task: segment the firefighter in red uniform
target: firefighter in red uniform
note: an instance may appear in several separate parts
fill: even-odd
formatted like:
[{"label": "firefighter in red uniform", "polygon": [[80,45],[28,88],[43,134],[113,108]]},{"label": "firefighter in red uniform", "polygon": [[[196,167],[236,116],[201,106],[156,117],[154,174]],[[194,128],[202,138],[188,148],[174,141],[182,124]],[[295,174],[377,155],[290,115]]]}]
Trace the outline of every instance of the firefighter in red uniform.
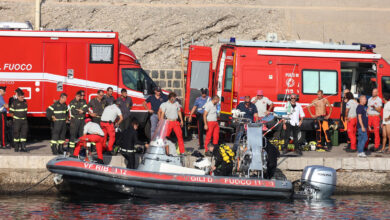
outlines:
[{"label": "firefighter in red uniform", "polygon": [[67,94],[63,93],[60,95],[60,99],[53,104],[47,108],[47,117],[52,121],[51,126],[51,147],[53,155],[60,154],[61,154],[65,151],[64,150],[63,146],[65,142],[66,128],[66,124],[68,112],[68,108],[66,104],[67,96]]},{"label": "firefighter in red uniform", "polygon": [[368,133],[370,137],[370,134],[374,133],[375,137],[374,146],[376,147],[369,149],[372,151],[377,151],[379,150],[380,142],[380,135],[379,133],[381,121],[380,116],[382,108],[383,103],[381,98],[378,95],[378,89],[373,89],[372,93],[372,97],[368,99],[367,105],[368,123]]},{"label": "firefighter in red uniform", "polygon": [[85,119],[85,125],[83,129],[83,136],[79,138],[79,141],[76,146],[72,155],[70,156],[77,157],[78,157],[81,147],[85,146],[86,142],[94,142],[96,145],[96,149],[98,157],[97,162],[101,164],[105,164],[103,162],[103,150],[105,149],[104,144],[104,133],[99,124],[92,122],[90,118],[86,118],[88,119]]},{"label": "firefighter in red uniform", "polygon": [[[178,140],[179,150],[180,150],[180,154],[184,154],[185,150],[181,127],[183,126],[183,120],[180,109],[180,105],[176,100],[177,95],[174,92],[170,93],[168,97],[168,101],[163,103],[160,107],[160,111],[159,120],[167,119],[169,123],[168,122],[168,127],[167,131],[166,136],[169,136],[171,134],[172,130],[174,131]],[[176,120],[180,119],[180,122]]]},{"label": "firefighter in red uniform", "polygon": [[[116,101],[116,104],[113,104],[106,107],[103,112],[101,119],[100,125],[104,133],[105,138],[104,142],[106,145],[107,138],[109,135],[108,151],[112,151],[113,150],[113,146],[115,142],[115,127],[118,127],[119,125],[123,120],[122,112],[121,111],[118,106],[119,106],[119,101]],[[116,120],[119,116],[119,119],[116,123]]]},{"label": "firefighter in red uniform", "polygon": [[[218,117],[217,112],[217,105],[219,101],[219,96],[214,96],[210,102],[206,103],[205,108],[203,115],[204,120],[205,124],[204,127],[206,131],[207,129],[205,144],[204,148],[206,153],[208,152],[208,145],[212,137],[213,139],[213,143],[214,147],[218,147],[219,136],[220,126],[219,128],[217,117]],[[207,154],[211,155],[211,151]]]}]

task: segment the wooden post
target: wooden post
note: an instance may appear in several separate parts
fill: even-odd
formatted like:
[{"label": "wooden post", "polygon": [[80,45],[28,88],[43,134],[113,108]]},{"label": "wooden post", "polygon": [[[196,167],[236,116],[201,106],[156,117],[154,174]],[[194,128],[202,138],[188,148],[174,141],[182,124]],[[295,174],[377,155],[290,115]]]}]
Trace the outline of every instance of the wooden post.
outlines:
[{"label": "wooden post", "polygon": [[35,23],[34,28],[35,30],[39,30],[41,25],[41,0],[35,0]]}]

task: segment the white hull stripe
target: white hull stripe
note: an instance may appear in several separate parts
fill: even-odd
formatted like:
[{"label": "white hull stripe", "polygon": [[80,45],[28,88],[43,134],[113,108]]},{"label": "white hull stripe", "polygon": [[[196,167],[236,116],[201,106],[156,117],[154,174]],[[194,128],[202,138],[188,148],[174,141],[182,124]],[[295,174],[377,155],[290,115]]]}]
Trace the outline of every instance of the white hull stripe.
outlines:
[{"label": "white hull stripe", "polygon": [[276,50],[259,50],[257,51],[258,55],[262,55],[281,56],[289,56],[310,57],[318,57],[339,58],[346,58],[365,59],[381,59],[381,55],[379,54],[354,53],[347,53],[327,52],[316,52],[296,51]]},{"label": "white hull stripe", "polygon": [[111,39],[116,37],[116,33],[110,32],[50,32],[24,31],[0,31],[0,36],[4,36],[23,37],[42,37],[61,38],[59,37],[68,38],[111,38]]},{"label": "white hull stripe", "polygon": [[[112,87],[114,91],[120,93],[120,89],[116,85],[112,85],[104,83],[97,82],[74,78],[72,79],[67,78],[67,77],[49,73],[25,72],[0,72],[0,80],[19,81],[41,81],[54,83],[61,82],[65,85],[82,87],[83,88],[98,89],[102,89],[104,90],[109,87]],[[139,98],[146,98],[141,92],[137,92],[132,90],[127,90],[129,96]]]}]

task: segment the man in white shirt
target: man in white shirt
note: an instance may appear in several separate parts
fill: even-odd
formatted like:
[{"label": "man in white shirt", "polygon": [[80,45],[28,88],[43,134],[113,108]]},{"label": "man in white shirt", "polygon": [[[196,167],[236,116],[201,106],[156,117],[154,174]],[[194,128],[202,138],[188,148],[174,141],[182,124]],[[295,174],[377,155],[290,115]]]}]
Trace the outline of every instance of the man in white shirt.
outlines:
[{"label": "man in white shirt", "polygon": [[83,136],[79,138],[79,141],[76,146],[74,150],[73,157],[78,157],[79,153],[80,150],[82,146],[85,146],[86,142],[92,142],[96,144],[96,149],[98,157],[97,162],[101,164],[103,164],[103,151],[105,140],[105,135],[99,124],[92,122],[90,118],[88,118],[84,120],[86,124],[85,124],[83,132]]},{"label": "man in white shirt", "polygon": [[[101,119],[100,125],[104,133],[105,138],[104,142],[104,146],[106,145],[107,137],[109,135],[108,151],[112,151],[113,150],[113,146],[115,142],[115,127],[118,127],[119,125],[123,120],[122,112],[121,111],[118,106],[119,106],[119,104],[118,99],[115,104],[110,105],[105,108],[102,114]],[[116,120],[119,116],[119,119],[116,123]]]},{"label": "man in white shirt", "polygon": [[207,130],[204,148],[206,153],[208,152],[208,145],[212,137],[213,139],[213,144],[215,148],[218,144],[219,138],[219,130],[220,130],[217,119],[217,105],[219,102],[219,95],[218,97],[217,95],[213,97],[211,101],[205,104],[205,106],[203,115],[203,119],[205,124],[204,126],[205,130]]},{"label": "man in white shirt", "polygon": [[[174,92],[170,93],[168,97],[168,101],[165,102],[160,105],[159,116],[159,120],[164,120],[165,118],[168,122],[168,128],[165,136],[169,136],[173,130],[178,140],[178,142],[180,154],[184,154],[185,150],[184,144],[181,127],[183,126],[183,119],[181,114],[180,105],[176,100],[177,95]],[[180,122],[177,120],[180,119]]]},{"label": "man in white shirt", "polygon": [[263,117],[269,114],[271,110],[273,107],[273,102],[271,101],[266,97],[264,97],[263,92],[263,90],[258,90],[257,92],[257,96],[252,98],[251,101],[256,106],[258,113],[258,117]]},{"label": "man in white shirt", "polygon": [[379,150],[380,142],[380,136],[379,132],[380,128],[380,115],[382,108],[382,104],[383,104],[381,99],[378,95],[378,89],[374,88],[372,92],[372,97],[368,99],[367,105],[368,123],[368,127],[369,137],[373,132],[375,135],[375,149],[370,149],[371,151],[375,151]]},{"label": "man in white shirt", "polygon": [[296,102],[297,96],[296,94],[292,94],[290,97],[290,102],[287,103],[287,108],[288,120],[284,121],[283,128],[285,131],[285,140],[283,152],[286,153],[291,132],[292,132],[293,136],[293,140],[295,148],[296,153],[300,154],[301,155],[302,154],[298,141],[298,133],[300,132],[300,128],[302,124],[303,120],[305,116],[304,112],[300,104]]}]

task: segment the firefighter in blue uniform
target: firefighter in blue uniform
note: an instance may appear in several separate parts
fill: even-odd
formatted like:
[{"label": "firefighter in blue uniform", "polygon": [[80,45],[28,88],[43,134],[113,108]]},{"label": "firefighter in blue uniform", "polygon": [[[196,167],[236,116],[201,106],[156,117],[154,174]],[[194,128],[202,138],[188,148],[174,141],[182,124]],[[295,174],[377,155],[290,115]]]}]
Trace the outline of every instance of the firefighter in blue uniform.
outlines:
[{"label": "firefighter in blue uniform", "polygon": [[23,91],[18,91],[17,94],[17,99],[13,101],[11,105],[10,106],[9,112],[11,115],[13,119],[13,133],[14,151],[16,152],[20,151],[23,152],[27,152],[26,145],[27,136],[28,130],[27,113],[28,107],[27,103],[24,99],[24,95]]},{"label": "firefighter in blue uniform", "polygon": [[4,100],[4,96],[6,92],[6,86],[0,86],[0,148],[5,148],[7,144],[6,141],[6,134],[7,128],[6,124],[7,120],[7,111],[8,105]]},{"label": "firefighter in blue uniform", "polygon": [[51,147],[53,155],[59,154],[63,154],[64,150],[63,146],[65,142],[66,128],[66,124],[67,118],[68,108],[66,104],[67,96],[67,94],[63,93],[60,95],[60,99],[47,108],[47,117],[52,121],[51,126]]}]

